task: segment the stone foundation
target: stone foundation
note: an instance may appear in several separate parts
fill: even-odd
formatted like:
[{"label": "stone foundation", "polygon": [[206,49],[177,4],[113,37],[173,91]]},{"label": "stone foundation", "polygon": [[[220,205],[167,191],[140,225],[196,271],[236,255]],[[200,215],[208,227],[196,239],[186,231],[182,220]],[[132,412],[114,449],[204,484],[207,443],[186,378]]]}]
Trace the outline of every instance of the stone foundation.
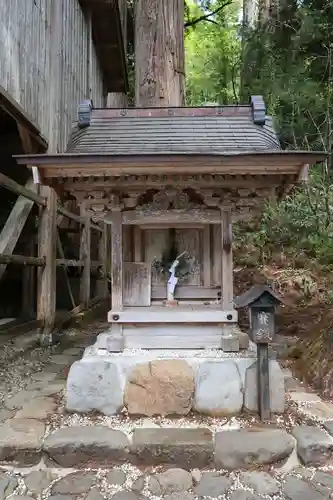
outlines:
[{"label": "stone foundation", "polygon": [[[257,412],[257,388],[256,355],[252,352],[228,354],[218,351],[173,351],[157,350],[130,352],[115,354],[93,347],[87,349],[82,360],[73,363],[68,376],[66,409],[73,412],[88,412],[96,410],[106,415],[113,415],[121,412],[125,407],[130,415],[186,415],[193,411],[213,416],[234,415],[242,411]],[[277,361],[270,359],[270,389],[271,409],[273,413],[283,413],[285,405],[285,395],[284,374]]]}]

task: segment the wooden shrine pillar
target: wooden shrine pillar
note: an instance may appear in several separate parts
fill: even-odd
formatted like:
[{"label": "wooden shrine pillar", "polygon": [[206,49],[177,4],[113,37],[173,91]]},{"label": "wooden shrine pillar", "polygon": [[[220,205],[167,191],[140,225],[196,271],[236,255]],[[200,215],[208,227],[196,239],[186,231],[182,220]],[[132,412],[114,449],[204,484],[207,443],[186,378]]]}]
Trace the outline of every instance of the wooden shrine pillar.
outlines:
[{"label": "wooden shrine pillar", "polygon": [[123,304],[123,266],[122,243],[122,217],[121,208],[112,209],[111,241],[111,264],[112,284],[111,288],[112,298],[111,296],[112,304],[112,310],[117,311],[122,310]]},{"label": "wooden shrine pillar", "polygon": [[99,245],[99,261],[102,267],[101,277],[98,281],[98,288],[97,295],[104,298],[108,297],[108,276],[109,264],[108,260],[109,236],[109,227],[105,222],[103,226],[103,231],[100,236]]},{"label": "wooden shrine pillar", "polygon": [[41,344],[46,345],[52,343],[52,330],[54,325],[56,310],[56,248],[57,228],[56,223],[57,195],[53,188],[45,186],[40,186],[40,193],[45,198],[47,202],[46,206],[41,208],[41,216],[39,226],[39,257],[45,258],[45,266],[39,270],[38,276],[37,319],[44,321],[41,328]]},{"label": "wooden shrine pillar", "polygon": [[[123,253],[122,208],[118,201],[114,200],[109,219],[111,223],[111,310],[108,315],[114,316],[123,309]],[[112,323],[111,334],[108,340],[107,347],[109,351],[118,352],[123,350],[124,346],[122,327],[120,324]]]},{"label": "wooden shrine pillar", "polygon": [[208,287],[211,286],[211,230],[211,225],[206,224],[203,229],[203,285]]},{"label": "wooden shrine pillar", "polygon": [[91,219],[84,206],[81,206],[81,216],[84,217],[84,224],[81,230],[80,258],[83,262],[83,266],[81,278],[80,289],[80,302],[85,306],[87,306],[90,300],[91,290]]},{"label": "wooden shrine pillar", "polygon": [[232,245],[232,215],[231,210],[221,209],[221,289],[222,309],[229,310],[233,309],[233,268]]}]

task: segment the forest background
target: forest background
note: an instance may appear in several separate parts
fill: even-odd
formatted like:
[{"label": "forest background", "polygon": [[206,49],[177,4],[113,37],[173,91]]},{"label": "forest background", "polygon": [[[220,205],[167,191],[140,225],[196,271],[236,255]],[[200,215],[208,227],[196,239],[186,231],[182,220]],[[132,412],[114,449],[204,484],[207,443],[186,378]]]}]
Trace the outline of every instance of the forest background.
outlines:
[{"label": "forest background", "polygon": [[[283,147],[289,149],[323,150],[329,152],[327,163],[311,173],[310,183],[290,195],[281,204],[267,206],[262,218],[256,222],[256,231],[251,227],[238,228],[242,233],[242,238],[237,240],[244,249],[244,243],[255,246],[262,264],[267,262],[279,252],[287,255],[296,266],[302,266],[311,259],[312,265],[320,264],[321,270],[331,272],[333,268],[333,207],[332,158],[333,122],[333,2],[320,0],[280,0],[259,2],[259,7],[251,0],[229,0],[201,1],[187,0],[186,7],[187,24],[191,24],[185,31],[186,65],[186,104],[196,106],[206,103],[230,104],[247,103],[250,94],[263,94],[269,113],[273,115]],[[216,13],[193,25],[189,21],[215,11]],[[328,286],[326,299],[329,303],[333,300],[333,292]],[[258,263],[256,251],[254,261]]]},{"label": "forest background", "polygon": [[[297,337],[298,341],[286,354],[286,363],[291,363],[300,376],[329,398],[333,398],[333,358],[331,341],[333,328],[333,166],[332,162],[333,116],[333,2],[328,0],[258,0],[217,0],[213,2],[186,0],[187,28],[185,32],[186,62],[186,97],[188,105],[201,105],[206,103],[227,104],[247,103],[250,95],[263,95],[269,114],[273,115],[282,146],[287,149],[322,150],[328,154],[325,164],[311,170],[309,183],[293,191],[281,202],[268,204],[259,220],[235,226],[235,271],[236,291],[243,291],[254,283],[270,278],[284,296],[286,304],[279,317],[279,333]],[[190,24],[193,20],[204,17],[208,13],[215,13],[204,20]]]}]

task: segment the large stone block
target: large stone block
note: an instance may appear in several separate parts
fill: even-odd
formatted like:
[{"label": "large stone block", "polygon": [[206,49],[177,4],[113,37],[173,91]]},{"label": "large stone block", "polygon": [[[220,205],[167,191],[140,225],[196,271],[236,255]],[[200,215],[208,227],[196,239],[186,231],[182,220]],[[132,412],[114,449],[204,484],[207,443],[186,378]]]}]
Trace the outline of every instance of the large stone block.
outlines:
[{"label": "large stone block", "polygon": [[205,467],[212,462],[214,449],[213,442],[213,437],[211,431],[207,429],[201,428],[138,428],[133,431],[132,452],[137,458],[138,464],[153,465],[151,466],[163,464],[175,467],[180,467],[186,470]]},{"label": "large stone block", "polygon": [[215,465],[220,468],[225,469],[242,469],[251,468],[257,466],[273,464],[287,458],[292,452],[294,448],[294,440],[286,431],[278,429],[258,429],[257,431],[253,429],[243,429],[239,430],[223,431],[215,433]]},{"label": "large stone block", "polygon": [[306,499],[317,500],[327,500],[328,496],[324,496],[316,487],[307,481],[291,475],[286,477],[282,487],[283,498],[287,498],[290,500],[297,500],[301,499],[308,500]]},{"label": "large stone block", "polygon": [[293,434],[297,442],[297,452],[304,465],[314,467],[320,467],[332,462],[333,454],[333,438],[320,428],[312,426],[300,425],[293,430]]},{"label": "large stone block", "polygon": [[192,369],[185,360],[157,360],[150,362],[137,365],[128,378],[125,389],[125,404],[130,414],[151,416],[156,415],[185,415],[189,413],[192,407],[192,403],[194,392],[194,373]]},{"label": "large stone block", "polygon": [[14,461],[20,465],[27,466],[35,465],[40,461],[41,455],[41,448],[46,426],[42,422],[32,419],[10,419],[0,426],[0,461]]},{"label": "large stone block", "polygon": [[215,361],[208,361],[204,362],[199,366],[196,378],[196,386],[194,404],[194,409],[199,412],[214,415],[222,415],[235,414],[241,411],[243,404],[243,386],[237,366],[232,360],[223,362]]},{"label": "large stone block", "polygon": [[74,363],[70,370],[67,381],[66,408],[68,411],[87,412],[96,410],[106,415],[113,415],[123,408],[123,391],[118,366],[117,364],[106,360],[98,356],[93,357],[86,357],[81,360]]},{"label": "large stone block", "polygon": [[[269,367],[270,401],[271,411],[274,413],[283,413],[285,408],[285,381],[284,374],[279,364],[276,360],[269,360]],[[258,412],[257,375],[257,363],[255,362],[246,369],[245,380],[244,406],[248,411]]]},{"label": "large stone block", "polygon": [[122,462],[128,460],[130,443],[127,436],[119,430],[114,430],[104,426],[79,426],[77,427],[68,427],[59,429],[45,439],[43,446],[43,450],[49,458],[62,467],[83,467],[106,466]]}]

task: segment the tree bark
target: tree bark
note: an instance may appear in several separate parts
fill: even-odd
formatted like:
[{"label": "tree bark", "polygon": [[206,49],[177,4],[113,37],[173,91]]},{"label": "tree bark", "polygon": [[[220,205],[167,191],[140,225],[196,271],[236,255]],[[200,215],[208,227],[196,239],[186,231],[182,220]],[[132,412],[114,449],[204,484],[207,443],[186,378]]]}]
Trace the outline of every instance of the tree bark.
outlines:
[{"label": "tree bark", "polygon": [[254,0],[244,0],[243,3],[243,26],[246,28],[251,28],[256,25],[258,14],[257,10],[256,1]]},{"label": "tree bark", "polygon": [[184,106],[184,0],[137,0],[135,15],[135,56],[136,60],[135,69],[136,82],[135,87],[135,101],[137,107],[157,107]]}]

